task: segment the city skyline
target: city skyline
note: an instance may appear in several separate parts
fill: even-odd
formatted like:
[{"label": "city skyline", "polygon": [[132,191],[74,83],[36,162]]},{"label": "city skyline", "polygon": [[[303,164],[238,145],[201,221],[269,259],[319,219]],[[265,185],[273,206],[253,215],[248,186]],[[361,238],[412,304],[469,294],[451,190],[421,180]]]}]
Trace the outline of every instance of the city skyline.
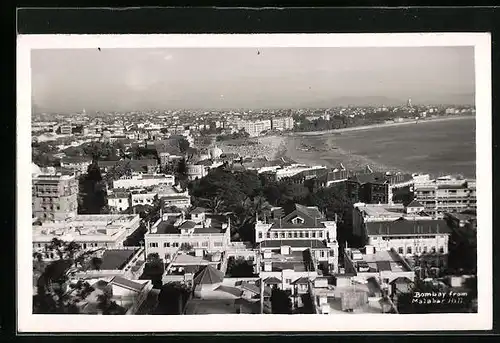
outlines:
[{"label": "city skyline", "polygon": [[474,104],[475,82],[473,47],[406,47],[402,48],[190,48],[146,49],[90,49],[34,50],[32,54],[32,93],[33,107],[41,111],[53,112],[94,111],[125,111],[143,109],[164,109],[295,108],[316,108],[353,105],[364,106],[405,105],[410,97],[414,105],[424,104]]}]

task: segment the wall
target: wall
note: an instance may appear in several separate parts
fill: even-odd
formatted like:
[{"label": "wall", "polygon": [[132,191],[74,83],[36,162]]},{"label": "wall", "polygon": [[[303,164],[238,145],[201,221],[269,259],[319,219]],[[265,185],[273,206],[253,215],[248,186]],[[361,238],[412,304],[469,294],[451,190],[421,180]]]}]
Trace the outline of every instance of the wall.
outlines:
[{"label": "wall", "polygon": [[[370,236],[368,244],[374,246],[378,250],[388,250],[392,247],[396,252],[400,253],[399,247],[404,249],[402,255],[411,255],[423,253],[426,246],[427,252],[431,252],[433,246],[435,247],[437,252],[439,252],[439,248],[443,246],[444,254],[448,254],[448,245],[449,235],[444,235],[442,234],[437,236],[428,236],[424,238],[416,238],[409,236],[406,238],[392,238],[388,240],[384,240],[381,236]],[[411,253],[406,252],[408,248],[411,248]],[[418,246],[420,250],[416,250]]]},{"label": "wall", "polygon": [[119,211],[123,211],[129,208],[129,199],[127,198],[118,198],[108,197],[108,206],[112,207],[118,210]]},{"label": "wall", "polygon": [[113,181],[113,188],[123,188],[127,189],[137,187],[148,187],[157,185],[161,184],[174,185],[175,181],[174,177],[170,175],[164,178],[148,178],[142,179],[143,178],[134,179],[122,179]]},{"label": "wall", "polygon": [[[146,234],[145,239],[146,255],[153,253],[157,253],[161,256],[172,252],[172,248],[175,242],[180,247],[184,243],[188,243],[194,248],[202,248],[210,252],[222,251],[226,250],[230,242],[230,238],[228,234],[207,234],[179,235],[175,234],[169,235],[165,234]],[[159,246],[151,246],[151,243],[155,243]],[[168,243],[171,246],[167,246]]]}]

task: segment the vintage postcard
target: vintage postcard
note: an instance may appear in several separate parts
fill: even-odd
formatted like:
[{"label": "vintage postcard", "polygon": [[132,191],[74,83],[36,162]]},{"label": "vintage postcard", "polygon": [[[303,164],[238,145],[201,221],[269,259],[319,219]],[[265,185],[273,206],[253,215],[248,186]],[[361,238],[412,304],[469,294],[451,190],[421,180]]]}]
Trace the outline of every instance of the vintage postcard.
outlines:
[{"label": "vintage postcard", "polygon": [[490,35],[479,33],[420,34],[107,35],[22,35],[18,37],[17,81],[18,85],[17,172],[18,332],[102,332],[353,331],[486,330],[492,328],[491,79]]}]

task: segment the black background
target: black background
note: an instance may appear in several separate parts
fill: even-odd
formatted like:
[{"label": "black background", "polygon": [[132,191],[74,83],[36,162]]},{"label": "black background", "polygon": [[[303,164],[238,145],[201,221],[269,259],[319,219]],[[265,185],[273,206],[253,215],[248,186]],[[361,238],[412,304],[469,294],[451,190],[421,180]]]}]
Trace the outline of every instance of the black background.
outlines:
[{"label": "black background", "polygon": [[[15,34],[114,34],[183,33],[352,33],[427,32],[492,32],[492,45],[493,129],[497,125],[498,99],[494,90],[498,90],[500,8],[421,7],[379,8],[287,8],[247,9],[206,7],[202,8],[157,8],[101,9],[97,8],[63,9],[50,8],[40,9],[13,9],[1,12],[12,15],[11,20],[2,17],[3,32],[8,40],[2,40],[5,48],[8,41],[13,43],[13,54],[2,48],[2,63],[4,90],[11,89],[12,93],[5,92],[2,104],[3,110],[0,137],[4,140],[3,151],[4,176],[1,180],[4,187],[3,207],[4,217],[1,230],[4,237],[3,250],[12,252],[2,260],[4,271],[12,271],[11,276],[2,276],[3,288],[1,306],[3,314],[1,318],[2,336],[8,339],[16,336],[16,298],[10,295],[28,296],[16,293],[15,280],[16,267],[15,260],[15,207],[14,203],[15,195],[15,129],[16,125],[15,106],[16,93],[15,76]],[[498,281],[498,253],[494,250],[494,290],[500,289]],[[199,340],[208,335],[171,336],[167,339]],[[354,2],[341,1],[336,5],[375,5],[374,1]],[[497,331],[498,297],[494,296],[494,327]],[[348,335],[362,335],[370,341],[389,339],[378,336],[367,337],[367,333],[352,333]],[[498,153],[498,137],[493,130],[493,157]],[[493,179],[494,205],[498,197],[498,182]],[[498,160],[493,159],[493,176],[499,175]],[[244,333],[237,333],[235,337],[215,337],[212,339],[239,339]],[[322,332],[320,337],[313,337],[314,340],[333,340]],[[117,337],[119,341],[126,339],[145,339],[125,334],[127,338]],[[81,338],[66,335],[63,339],[73,341]],[[499,240],[499,234],[493,230],[494,238],[492,243]],[[30,342],[36,338],[27,336],[20,338]],[[493,205],[494,223],[497,222],[497,214]],[[219,6],[228,6],[231,2],[219,2]],[[45,339],[50,342],[58,340],[52,336]],[[405,6],[412,4],[407,1],[398,5]],[[14,27],[14,35],[8,33]],[[399,341],[405,337],[393,337]],[[31,228],[18,228],[18,230],[28,230]],[[90,340],[86,335],[80,339]],[[341,333],[344,340],[347,333]],[[431,334],[450,334],[437,332]],[[427,5],[436,5],[435,1]],[[476,7],[482,2],[475,2]],[[240,5],[252,6],[250,3]],[[283,338],[289,341],[292,337]],[[13,81],[8,81],[9,75]]]}]

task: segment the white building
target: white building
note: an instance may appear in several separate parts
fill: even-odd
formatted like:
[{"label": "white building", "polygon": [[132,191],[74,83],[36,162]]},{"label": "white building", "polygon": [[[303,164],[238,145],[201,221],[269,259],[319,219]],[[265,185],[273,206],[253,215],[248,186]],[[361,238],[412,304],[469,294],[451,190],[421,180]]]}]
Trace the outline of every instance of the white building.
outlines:
[{"label": "white building", "polygon": [[272,126],[271,124],[271,120],[258,120],[252,121],[242,120],[237,122],[237,129],[239,130],[243,129],[246,132],[252,137],[258,136],[260,133],[266,131],[271,130]]},{"label": "white building", "polygon": [[172,186],[163,184],[164,185],[159,185],[153,188],[153,192],[156,193],[162,204],[162,207],[167,207],[174,206],[183,209],[188,208],[191,204],[191,198],[187,190],[183,190],[176,186]]},{"label": "white building", "polygon": [[130,206],[130,194],[126,192],[120,191],[115,191],[113,192],[108,194],[107,198],[108,206],[113,209],[117,211],[122,212],[129,208]]},{"label": "white building", "polygon": [[369,245],[374,247],[376,251],[381,251],[393,249],[399,253],[407,256],[418,255],[425,253],[431,253],[448,254],[448,242],[451,231],[444,219],[435,216],[431,216],[423,212],[424,208],[420,203],[414,201],[406,207],[402,205],[374,204],[368,204],[360,203],[354,204],[353,217],[353,233],[357,236],[366,237]]},{"label": "white building", "polygon": [[279,117],[277,118],[273,118],[271,121],[271,128],[274,130],[282,131],[289,130],[293,129],[294,125],[294,119],[291,117]]},{"label": "white building", "polygon": [[308,171],[325,170],[328,168],[325,166],[310,166],[299,164],[293,164],[293,165],[278,169],[277,168],[275,174],[277,180],[281,180],[285,178],[292,177],[300,173]]},{"label": "white building", "polygon": [[143,205],[147,205],[152,206],[154,202],[157,197],[157,193],[151,190],[132,190],[130,193],[130,200],[131,206]]},{"label": "white building", "polygon": [[188,164],[187,167],[187,171],[188,179],[191,181],[205,177],[208,173],[208,171],[209,167],[199,164]]},{"label": "white building", "polygon": [[117,248],[122,246],[127,237],[133,233],[138,229],[141,220],[139,215],[78,215],[75,217],[65,222],[55,223],[44,223],[41,225],[33,225],[32,229],[33,245],[33,250],[46,254],[45,258],[49,258],[53,257],[54,253],[46,250],[53,238],[57,238],[64,241],[72,241],[80,245],[84,250],[94,248]]},{"label": "white building", "polygon": [[175,185],[175,178],[173,175],[161,174],[135,174],[130,177],[125,177],[118,180],[113,181],[113,188],[121,188],[125,189],[136,188],[142,188],[149,187],[162,184],[171,185]]},{"label": "white building", "polygon": [[74,170],[77,175],[86,173],[88,168],[92,163],[92,159],[87,157],[63,157],[60,163],[62,168],[70,169]]},{"label": "white building", "polygon": [[206,215],[203,220],[198,220],[193,216],[188,220],[183,213],[177,215],[159,219],[151,228],[145,237],[146,254],[157,253],[163,258],[174,255],[184,243],[190,245],[195,252],[197,256],[202,256],[206,253],[222,252],[226,250],[230,244],[230,221],[223,216],[211,215]]},{"label": "white building", "polygon": [[470,209],[476,209],[477,205],[476,188],[476,180],[460,180],[449,176],[445,176],[433,180],[423,179],[415,182],[414,189],[415,199],[424,205],[427,212],[432,213],[455,212],[459,212]]},{"label": "white building", "polygon": [[255,226],[256,243],[259,243],[261,250],[276,250],[285,247],[285,251],[299,251],[310,250],[312,260],[316,261],[314,265],[323,264],[327,265],[329,270],[333,272],[338,272],[338,255],[337,226],[335,221],[329,221],[319,211],[317,207],[308,207],[296,204],[294,210],[287,214],[284,213],[282,209],[275,209],[273,218],[269,220],[265,219],[264,221],[258,220]]}]

